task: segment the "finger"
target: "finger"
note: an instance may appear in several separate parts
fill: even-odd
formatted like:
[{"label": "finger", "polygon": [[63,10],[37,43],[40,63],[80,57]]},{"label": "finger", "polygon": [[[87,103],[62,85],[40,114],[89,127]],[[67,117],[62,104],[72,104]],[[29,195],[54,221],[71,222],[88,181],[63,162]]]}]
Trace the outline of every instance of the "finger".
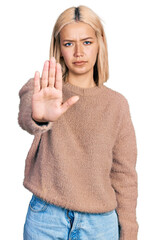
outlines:
[{"label": "finger", "polygon": [[55,85],[56,89],[62,90],[62,71],[61,66],[58,62],[56,65],[56,78]]},{"label": "finger", "polygon": [[56,68],[55,64],[56,66],[56,61],[54,57],[53,56],[50,60],[49,75],[49,87],[54,87],[55,79],[55,66]]},{"label": "finger", "polygon": [[62,108],[62,113],[66,112],[69,108],[70,107],[74,104],[79,100],[79,96],[74,96],[69,99],[64,103],[63,104],[61,108]]},{"label": "finger", "polygon": [[43,69],[41,83],[41,87],[43,88],[47,87],[48,81],[48,77],[49,65],[49,61],[47,61],[49,60],[45,61]]},{"label": "finger", "polygon": [[34,93],[38,93],[40,90],[40,73],[37,71],[36,70],[34,77]]}]

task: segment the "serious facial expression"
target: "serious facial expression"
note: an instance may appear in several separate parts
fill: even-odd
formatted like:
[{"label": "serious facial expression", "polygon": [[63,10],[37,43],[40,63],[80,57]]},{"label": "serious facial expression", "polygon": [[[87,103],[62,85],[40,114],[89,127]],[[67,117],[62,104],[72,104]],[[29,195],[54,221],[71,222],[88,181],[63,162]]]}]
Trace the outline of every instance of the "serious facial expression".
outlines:
[{"label": "serious facial expression", "polygon": [[70,71],[75,74],[83,74],[89,71],[93,71],[93,68],[95,64],[97,58],[98,48],[98,44],[94,29],[88,24],[81,22],[76,22],[65,25],[60,32],[60,44],[61,54],[64,59],[66,65],[69,70]]}]

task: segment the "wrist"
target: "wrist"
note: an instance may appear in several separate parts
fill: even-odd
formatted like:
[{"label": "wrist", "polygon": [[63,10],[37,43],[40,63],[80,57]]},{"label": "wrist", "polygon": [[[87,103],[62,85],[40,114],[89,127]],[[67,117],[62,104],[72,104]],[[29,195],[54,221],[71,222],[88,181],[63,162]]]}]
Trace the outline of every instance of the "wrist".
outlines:
[{"label": "wrist", "polygon": [[38,124],[39,125],[43,125],[48,124],[48,121],[40,119],[37,119],[33,117],[33,114],[32,116],[32,120]]}]

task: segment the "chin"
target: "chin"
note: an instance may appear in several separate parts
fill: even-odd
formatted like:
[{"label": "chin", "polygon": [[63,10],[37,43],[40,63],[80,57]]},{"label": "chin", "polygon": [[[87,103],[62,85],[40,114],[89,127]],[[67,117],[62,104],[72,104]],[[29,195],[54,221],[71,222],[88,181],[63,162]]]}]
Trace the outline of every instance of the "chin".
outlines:
[{"label": "chin", "polygon": [[89,69],[88,71],[86,70],[81,70],[77,71],[70,71],[73,73],[77,75],[80,75],[85,74],[89,72]]}]

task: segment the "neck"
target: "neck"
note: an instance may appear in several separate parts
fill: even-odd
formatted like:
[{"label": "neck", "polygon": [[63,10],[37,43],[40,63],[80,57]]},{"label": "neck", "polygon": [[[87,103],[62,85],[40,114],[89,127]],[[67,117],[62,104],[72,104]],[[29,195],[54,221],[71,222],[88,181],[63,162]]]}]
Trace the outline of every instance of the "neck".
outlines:
[{"label": "neck", "polygon": [[67,76],[67,82],[71,83],[73,85],[78,86],[82,88],[88,88],[95,87],[96,85],[93,78],[93,73],[87,73],[82,75],[78,75],[78,76],[73,74],[72,72],[69,72]]}]

